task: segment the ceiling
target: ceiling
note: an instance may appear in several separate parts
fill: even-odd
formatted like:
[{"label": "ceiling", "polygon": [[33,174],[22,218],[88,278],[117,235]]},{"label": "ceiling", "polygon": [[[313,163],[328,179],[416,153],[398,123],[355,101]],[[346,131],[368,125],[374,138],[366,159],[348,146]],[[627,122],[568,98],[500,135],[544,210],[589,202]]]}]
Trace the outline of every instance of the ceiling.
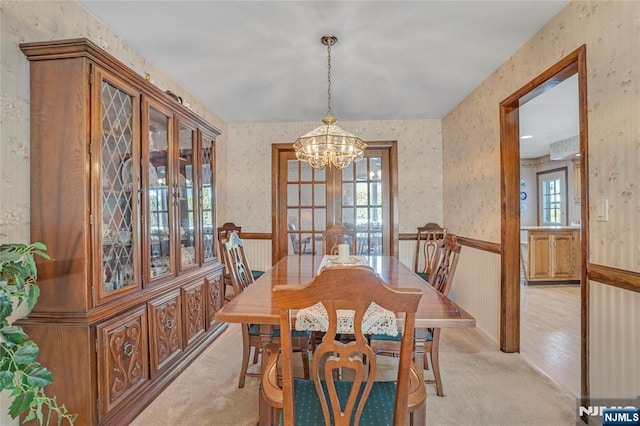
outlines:
[{"label": "ceiling", "polygon": [[342,121],[409,119],[441,119],[485,79],[567,3],[563,0],[475,1],[86,1],[79,3],[178,83],[228,123],[289,122],[320,121],[327,111],[327,51],[320,41],[322,35],[332,33],[340,39],[332,49],[332,113]]},{"label": "ceiling", "polygon": [[549,154],[551,143],[579,135],[578,74],[574,75],[519,107],[520,149],[520,158],[536,158]]}]

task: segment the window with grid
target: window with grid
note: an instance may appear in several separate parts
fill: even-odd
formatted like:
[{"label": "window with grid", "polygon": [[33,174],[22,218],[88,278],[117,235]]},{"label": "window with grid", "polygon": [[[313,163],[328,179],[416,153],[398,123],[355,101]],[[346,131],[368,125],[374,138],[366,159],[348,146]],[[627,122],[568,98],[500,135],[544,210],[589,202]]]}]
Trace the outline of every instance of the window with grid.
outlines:
[{"label": "window with grid", "polygon": [[538,173],[539,189],[539,219],[540,225],[566,225],[566,208],[567,200],[566,177],[566,168],[564,169]]}]

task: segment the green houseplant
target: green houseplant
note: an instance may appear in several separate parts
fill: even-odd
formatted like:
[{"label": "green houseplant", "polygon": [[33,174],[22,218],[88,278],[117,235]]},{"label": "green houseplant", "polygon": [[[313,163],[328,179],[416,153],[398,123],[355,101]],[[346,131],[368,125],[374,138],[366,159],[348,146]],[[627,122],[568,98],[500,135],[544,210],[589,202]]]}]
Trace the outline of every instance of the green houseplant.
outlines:
[{"label": "green houseplant", "polygon": [[27,244],[0,244],[0,391],[7,390],[10,395],[9,415],[13,418],[24,415],[24,422],[36,420],[41,424],[49,424],[54,417],[58,425],[65,421],[72,425],[77,415],[68,413],[64,405],[59,405],[55,397],[48,397],[44,391],[44,387],[53,382],[51,372],[36,361],[39,351],[37,344],[30,340],[21,327],[11,323],[11,319],[16,309],[22,306],[22,312],[25,316],[33,309],[40,293],[39,288],[36,284],[37,272],[34,256],[40,256],[47,259],[46,246],[41,243]]}]

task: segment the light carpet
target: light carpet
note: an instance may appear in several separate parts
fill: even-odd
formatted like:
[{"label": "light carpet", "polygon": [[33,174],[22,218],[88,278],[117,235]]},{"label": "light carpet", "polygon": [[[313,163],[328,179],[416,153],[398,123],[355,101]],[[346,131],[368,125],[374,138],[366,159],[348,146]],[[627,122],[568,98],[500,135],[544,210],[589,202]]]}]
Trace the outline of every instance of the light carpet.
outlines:
[{"label": "light carpet", "polygon": [[[443,329],[441,340],[440,357],[445,397],[437,397],[434,385],[427,385],[427,425],[525,425],[576,425],[576,401],[571,395],[537,372],[525,362],[519,354],[505,354],[496,349],[473,328]],[[220,426],[256,425],[258,418],[258,379],[247,377],[245,387],[241,390],[237,386],[242,350],[240,327],[231,323],[228,329],[130,424],[137,426],[215,425]],[[381,356],[378,361],[390,369],[397,360]],[[259,369],[257,365],[249,367],[255,371]]]}]

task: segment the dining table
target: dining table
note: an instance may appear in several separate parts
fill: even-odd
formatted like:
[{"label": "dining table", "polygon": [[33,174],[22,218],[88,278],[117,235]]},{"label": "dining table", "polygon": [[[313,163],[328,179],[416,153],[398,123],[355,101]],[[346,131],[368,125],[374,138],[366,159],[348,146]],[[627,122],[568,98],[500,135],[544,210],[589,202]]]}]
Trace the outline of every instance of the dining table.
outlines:
[{"label": "dining table", "polygon": [[[318,273],[321,266],[327,264],[328,256],[314,255],[289,255],[280,260],[240,294],[236,296],[214,315],[217,322],[260,324],[261,343],[264,347],[271,342],[272,327],[280,324],[279,310],[272,298],[272,288],[277,285],[297,285],[310,283]],[[425,334],[427,328],[462,327],[473,327],[476,323],[475,318],[450,299],[439,292],[396,258],[392,256],[360,256],[357,257],[358,263],[372,267],[386,284],[393,288],[407,288],[420,289],[423,294],[418,307],[415,323],[416,333],[422,330]],[[270,424],[270,408],[259,393],[259,425],[266,425]],[[402,328],[402,318],[398,318],[398,325]]]}]

